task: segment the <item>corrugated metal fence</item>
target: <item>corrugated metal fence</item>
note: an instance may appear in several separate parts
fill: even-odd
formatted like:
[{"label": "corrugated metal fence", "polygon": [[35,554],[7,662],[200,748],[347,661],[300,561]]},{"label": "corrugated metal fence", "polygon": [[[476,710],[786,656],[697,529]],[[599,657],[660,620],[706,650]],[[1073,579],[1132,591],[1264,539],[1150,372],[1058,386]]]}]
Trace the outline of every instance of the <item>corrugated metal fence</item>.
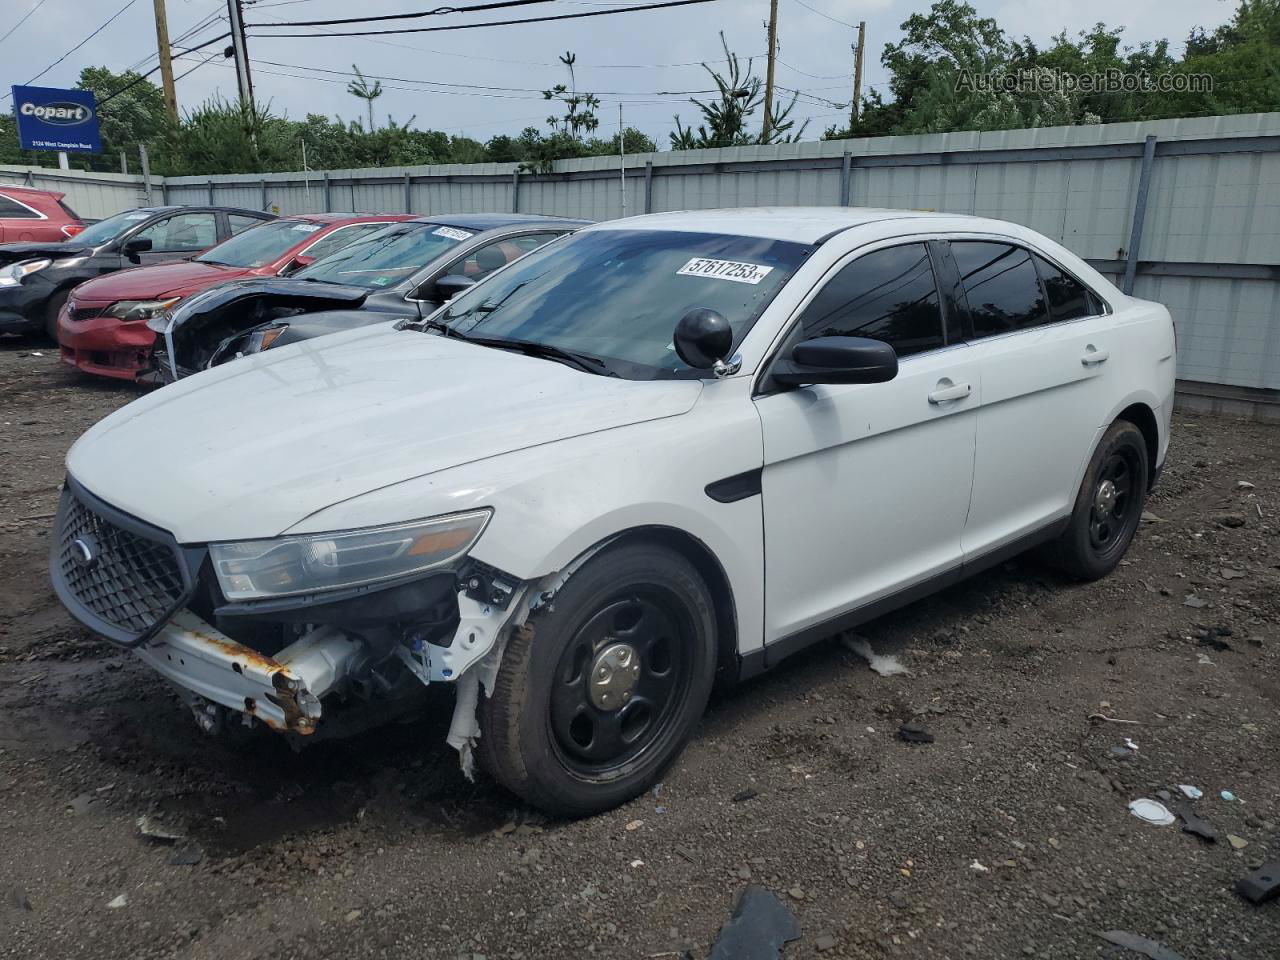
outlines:
[{"label": "corrugated metal fence", "polygon": [[[994,217],[1021,223],[1061,242],[1140,296],[1165,302],[1178,319],[1182,392],[1228,408],[1241,401],[1280,403],[1280,113],[1089,126],[900,137],[633,155],[626,157],[625,213],[763,205],[847,205],[929,209]],[[561,161],[551,175],[519,174],[511,164],[452,165],[197,178],[152,178],[148,191],[154,203],[219,203],[292,213],[332,210],[403,211],[425,214],[507,210],[599,219],[622,216],[624,189],[617,157]],[[149,186],[139,177],[32,171],[28,182],[64,190],[85,215],[103,215],[139,203]],[[0,182],[27,176],[26,168],[0,168]]]}]

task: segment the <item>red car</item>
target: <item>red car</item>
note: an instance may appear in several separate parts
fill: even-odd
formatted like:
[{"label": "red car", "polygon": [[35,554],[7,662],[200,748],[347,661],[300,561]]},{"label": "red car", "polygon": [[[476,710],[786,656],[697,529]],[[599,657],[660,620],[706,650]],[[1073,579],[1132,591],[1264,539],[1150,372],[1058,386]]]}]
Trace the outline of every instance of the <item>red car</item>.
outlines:
[{"label": "red car", "polygon": [[144,379],[152,372],[155,334],[146,324],[183,298],[229,280],[286,275],[385,227],[389,223],[410,219],[410,215],[312,214],[285,217],[253,227],[189,260],[126,270],[88,281],[76,287],[57,318],[62,361],[87,373],[122,379]]},{"label": "red car", "polygon": [[62,201],[63,193],[14,185],[4,184],[0,186],[0,243],[33,242],[57,242],[71,238],[83,230],[85,226],[76,213]]}]

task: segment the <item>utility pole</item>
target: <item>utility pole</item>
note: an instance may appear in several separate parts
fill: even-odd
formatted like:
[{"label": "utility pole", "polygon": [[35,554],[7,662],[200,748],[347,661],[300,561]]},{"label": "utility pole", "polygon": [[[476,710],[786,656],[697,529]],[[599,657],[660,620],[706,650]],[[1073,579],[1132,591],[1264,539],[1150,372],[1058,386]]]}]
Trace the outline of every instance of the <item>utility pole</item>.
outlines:
[{"label": "utility pole", "polygon": [[242,0],[228,0],[228,10],[239,92],[241,107],[251,109],[254,102],[244,25]]},{"label": "utility pole", "polygon": [[765,143],[769,142],[773,124],[773,107],[775,64],[777,44],[777,28],[778,0],[771,0],[768,28],[768,52],[767,71],[763,126],[761,142]]},{"label": "utility pole", "polygon": [[853,96],[851,108],[850,129],[851,134],[859,119],[860,113],[860,101],[863,70],[865,41],[865,21],[860,21],[858,27],[858,40],[855,50],[855,62]]},{"label": "utility pole", "polygon": [[619,100],[619,144],[621,204],[621,215],[624,219],[627,215],[626,177],[625,168],[625,130],[623,118],[623,103]]},{"label": "utility pole", "polygon": [[154,0],[154,11],[160,68],[166,112],[175,124],[178,120],[176,93],[172,64],[172,58],[168,30],[165,0]]}]

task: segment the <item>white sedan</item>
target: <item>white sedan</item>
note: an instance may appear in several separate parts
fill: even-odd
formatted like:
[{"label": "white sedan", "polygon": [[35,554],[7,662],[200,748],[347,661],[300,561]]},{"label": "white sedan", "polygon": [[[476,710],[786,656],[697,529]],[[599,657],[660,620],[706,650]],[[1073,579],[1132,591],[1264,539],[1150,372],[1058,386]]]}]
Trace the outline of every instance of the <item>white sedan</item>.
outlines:
[{"label": "white sedan", "polygon": [[453,686],[457,697],[448,737],[469,773],[474,754],[497,781],[545,810],[574,815],[607,809],[645,790],[688,742],[716,679],[738,680],[774,666],[790,653],[1037,545],[1078,578],[1105,576],[1125,554],[1166,451],[1174,385],[1175,332],[1166,308],[1125,295],[1063,246],[1016,224],[963,216],[887,210],[782,208],[658,214],[591,226],[519,260],[424,319],[390,322],[247,357],[155,392],[101,421],[73,446],[51,553],[52,580],[65,605],[85,624],[134,652],[177,687],[205,729],[261,724],[294,737],[346,733],[415,706],[428,686]]}]

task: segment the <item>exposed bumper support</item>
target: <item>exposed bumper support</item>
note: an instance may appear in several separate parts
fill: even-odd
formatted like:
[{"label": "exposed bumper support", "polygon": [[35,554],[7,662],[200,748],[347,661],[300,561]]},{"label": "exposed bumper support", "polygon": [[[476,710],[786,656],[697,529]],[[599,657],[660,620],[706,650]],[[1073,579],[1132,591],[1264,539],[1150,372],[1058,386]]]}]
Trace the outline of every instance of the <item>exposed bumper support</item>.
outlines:
[{"label": "exposed bumper support", "polygon": [[182,691],[198,714],[210,703],[256,718],[275,731],[308,735],[314,733],[321,716],[321,698],[366,665],[368,654],[363,642],[336,628],[324,627],[313,630],[270,658],[233,640],[187,610],[181,611],[149,642],[135,651],[140,658]]}]

